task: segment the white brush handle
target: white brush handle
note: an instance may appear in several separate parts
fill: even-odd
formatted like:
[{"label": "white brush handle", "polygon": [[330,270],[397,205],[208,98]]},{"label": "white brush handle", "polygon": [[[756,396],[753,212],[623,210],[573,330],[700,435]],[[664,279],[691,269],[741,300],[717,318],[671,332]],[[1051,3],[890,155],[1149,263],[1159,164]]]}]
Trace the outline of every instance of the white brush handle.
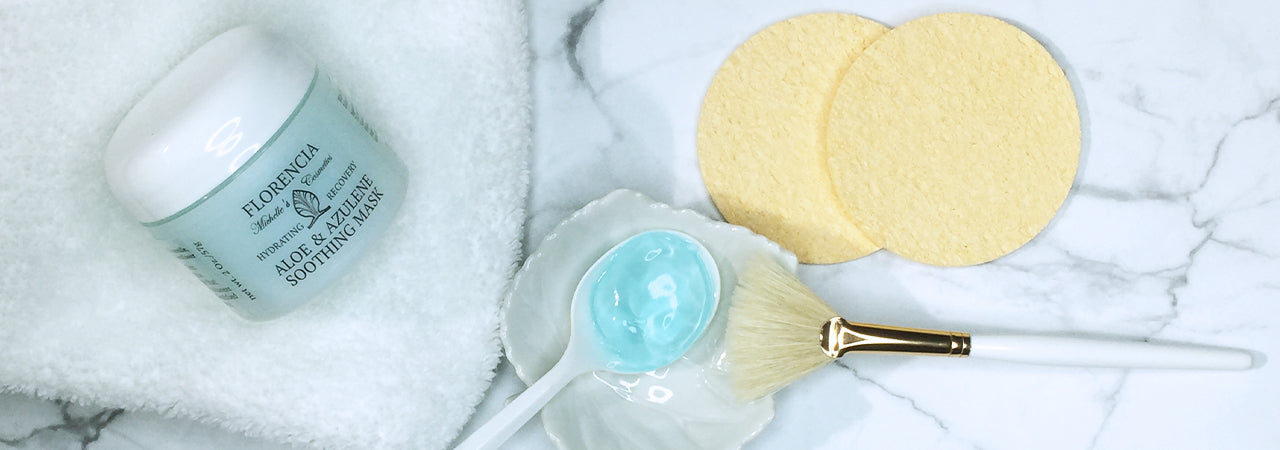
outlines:
[{"label": "white brush handle", "polygon": [[1157,344],[1139,341],[1120,341],[1044,336],[992,335],[971,335],[970,357],[1034,364],[1094,367],[1161,369],[1245,370],[1253,367],[1253,356],[1244,350],[1185,345]]},{"label": "white brush handle", "polygon": [[505,442],[536,414],[550,400],[572,380],[589,369],[585,369],[566,351],[566,356],[516,398],[506,405],[500,412],[479,428],[458,445],[454,450],[489,450],[496,449]]}]

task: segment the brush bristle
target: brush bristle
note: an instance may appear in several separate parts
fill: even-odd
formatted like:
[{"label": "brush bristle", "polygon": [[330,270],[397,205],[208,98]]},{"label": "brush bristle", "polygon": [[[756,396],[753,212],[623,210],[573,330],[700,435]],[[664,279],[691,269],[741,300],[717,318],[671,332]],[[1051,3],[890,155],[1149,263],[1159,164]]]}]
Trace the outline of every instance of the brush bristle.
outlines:
[{"label": "brush bristle", "polygon": [[791,273],[770,258],[761,256],[753,259],[739,275],[737,287],[733,293],[727,328],[727,356],[733,390],[740,399],[747,401],[759,399],[834,361],[821,350],[819,339],[822,325],[838,314]]}]

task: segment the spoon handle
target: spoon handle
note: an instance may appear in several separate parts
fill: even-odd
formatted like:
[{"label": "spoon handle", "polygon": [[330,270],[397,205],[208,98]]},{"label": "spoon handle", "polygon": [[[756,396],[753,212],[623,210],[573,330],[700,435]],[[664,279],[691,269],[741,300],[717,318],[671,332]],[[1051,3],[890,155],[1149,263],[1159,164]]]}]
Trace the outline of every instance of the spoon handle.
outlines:
[{"label": "spoon handle", "polygon": [[545,374],[457,446],[454,450],[489,450],[497,448],[506,441],[540,410],[544,405],[577,376],[586,371],[566,352],[565,356]]}]

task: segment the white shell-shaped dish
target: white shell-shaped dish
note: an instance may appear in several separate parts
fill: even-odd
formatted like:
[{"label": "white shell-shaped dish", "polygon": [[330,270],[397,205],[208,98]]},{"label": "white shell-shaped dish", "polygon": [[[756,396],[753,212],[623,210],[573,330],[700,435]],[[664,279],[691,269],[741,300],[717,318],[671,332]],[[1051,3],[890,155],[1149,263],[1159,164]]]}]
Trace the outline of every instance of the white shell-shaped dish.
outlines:
[{"label": "white shell-shaped dish", "polygon": [[619,190],[591,203],[561,222],[529,257],[515,277],[503,307],[501,336],[508,358],[521,380],[530,385],[555,365],[567,347],[570,329],[570,302],[577,283],[593,262],[617,243],[639,232],[659,228],[681,231],[700,241],[714,257],[721,279],[721,297],[715,315],[703,335],[685,355],[667,367],[648,373],[624,375],[598,371],[575,379],[542,409],[541,416],[546,432],[561,449],[627,448],[632,449],[710,449],[737,448],[755,436],[773,418],[773,399],[769,397],[745,404],[735,399],[730,390],[723,349],[725,326],[738,271],[754,254],[767,254],[794,271],[796,257],[772,242],[744,228],[711,220],[691,210],[675,210],[633,191]]}]

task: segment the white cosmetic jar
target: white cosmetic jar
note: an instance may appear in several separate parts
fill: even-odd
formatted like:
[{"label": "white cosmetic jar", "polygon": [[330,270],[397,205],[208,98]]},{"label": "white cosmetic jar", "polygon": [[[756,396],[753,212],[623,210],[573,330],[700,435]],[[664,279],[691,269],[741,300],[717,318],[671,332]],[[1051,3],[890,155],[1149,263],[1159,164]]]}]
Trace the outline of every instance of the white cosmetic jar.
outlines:
[{"label": "white cosmetic jar", "polygon": [[247,320],[267,320],[288,313],[332,283],[351,267],[389,225],[406,194],[405,168],[395,154],[382,143],[313,60],[283,38],[254,26],[241,26],[219,35],[182,61],[128,112],[109,141],[105,155],[106,177],[114,196],[220,299]]}]

